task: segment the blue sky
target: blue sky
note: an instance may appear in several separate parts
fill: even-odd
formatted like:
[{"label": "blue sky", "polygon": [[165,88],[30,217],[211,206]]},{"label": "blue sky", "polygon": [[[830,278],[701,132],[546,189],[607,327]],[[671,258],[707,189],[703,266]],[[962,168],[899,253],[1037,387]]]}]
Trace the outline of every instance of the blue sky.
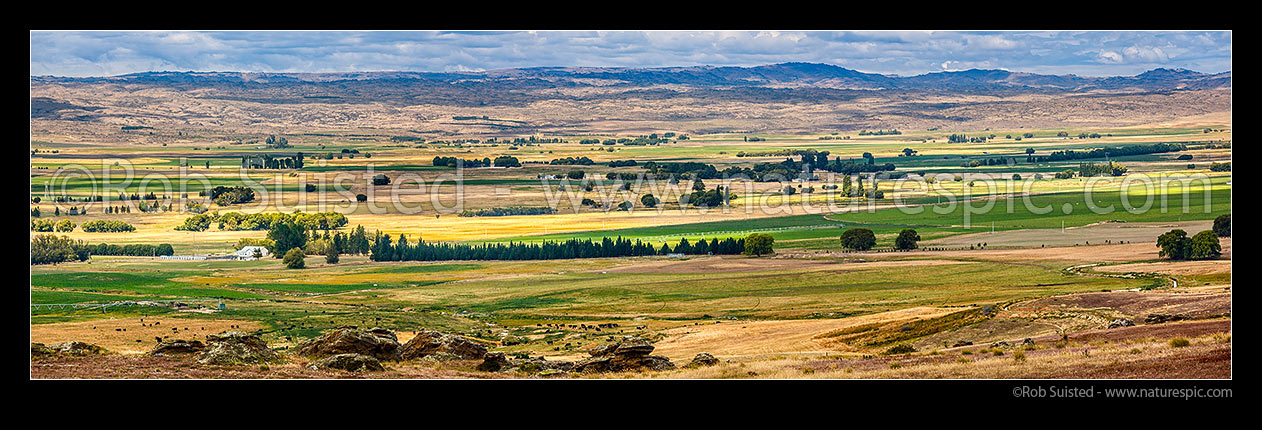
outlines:
[{"label": "blue sky", "polygon": [[392,31],[345,32],[341,31],[151,31],[31,31],[30,75],[107,76],[146,71],[336,72],[363,71],[468,71],[547,66],[659,67],[704,65],[747,66],[796,61],[832,64],[871,73],[911,75],[948,70],[982,68],[1050,74],[1075,74],[1089,76],[1134,75],[1157,67],[1184,68],[1211,73],[1231,70],[1231,31],[1068,31],[989,32],[861,31],[495,31],[486,32]]}]

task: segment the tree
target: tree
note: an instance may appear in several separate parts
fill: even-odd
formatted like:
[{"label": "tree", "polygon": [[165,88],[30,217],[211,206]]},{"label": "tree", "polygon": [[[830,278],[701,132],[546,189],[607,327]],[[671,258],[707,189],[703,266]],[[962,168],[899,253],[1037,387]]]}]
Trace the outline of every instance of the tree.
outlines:
[{"label": "tree", "polygon": [[290,269],[300,269],[305,268],[305,255],[301,248],[290,248],[284,255],[282,262]]},{"label": "tree", "polygon": [[328,246],[325,251],[326,262],[329,264],[334,264],[338,263],[339,259],[339,249],[335,246]]},{"label": "tree", "polygon": [[275,255],[279,256],[287,254],[289,250],[297,248],[301,252],[307,241],[307,235],[305,229],[291,221],[287,221],[273,224],[266,237],[274,243],[270,251]]},{"label": "tree", "polygon": [[651,194],[647,194],[641,197],[641,202],[644,207],[650,208],[654,208],[660,202],[657,198]]},{"label": "tree", "polygon": [[844,248],[862,251],[871,249],[876,244],[876,240],[873,230],[862,228],[853,228],[845,230],[841,236],[841,244]]},{"label": "tree", "polygon": [[692,191],[705,191],[706,187],[704,183],[702,181],[699,177],[694,180],[692,187]]},{"label": "tree", "polygon": [[749,255],[760,256],[766,254],[771,254],[775,251],[773,249],[774,239],[770,234],[755,233],[746,237],[744,242],[745,246],[742,254]]},{"label": "tree", "polygon": [[367,201],[367,196],[364,194],[357,194],[356,197],[356,201],[361,203]]},{"label": "tree", "polygon": [[1211,230],[1205,230],[1194,235],[1191,239],[1191,243],[1188,258],[1193,259],[1210,259],[1219,257],[1221,254],[1221,246],[1217,235]]},{"label": "tree", "polygon": [[1175,229],[1159,236],[1157,240],[1157,246],[1162,249],[1159,252],[1159,256],[1177,260],[1187,259],[1189,257],[1192,244],[1185,231],[1180,229]]},{"label": "tree", "polygon": [[1225,214],[1215,218],[1213,225],[1212,230],[1218,237],[1231,237],[1231,214]]},{"label": "tree", "polygon": [[71,239],[67,236],[58,237],[51,234],[35,235],[31,240],[30,250],[31,264],[55,264],[70,261],[85,261],[91,256],[86,245],[81,241]]},{"label": "tree", "polygon": [[74,230],[76,226],[74,222],[73,222],[68,219],[64,219],[59,221],[55,224],[55,231],[60,232],[70,232]]},{"label": "tree", "polygon": [[909,250],[917,248],[917,242],[922,239],[914,229],[903,229],[899,234],[895,240],[895,247],[900,250]]},{"label": "tree", "polygon": [[383,174],[377,174],[372,179],[372,184],[376,186],[382,185],[386,185],[390,184],[390,178]]}]

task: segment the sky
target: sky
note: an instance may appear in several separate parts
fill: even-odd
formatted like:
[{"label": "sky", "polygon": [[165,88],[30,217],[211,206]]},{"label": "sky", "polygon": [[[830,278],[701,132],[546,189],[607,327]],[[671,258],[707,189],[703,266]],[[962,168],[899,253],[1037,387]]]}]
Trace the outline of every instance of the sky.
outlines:
[{"label": "sky", "polygon": [[1231,71],[1231,31],[678,31],[31,31],[30,36],[30,75],[106,76],[151,71],[312,72],[415,71],[441,72],[489,70],[528,67],[609,67],[752,66],[788,62],[826,63],[870,73],[909,75],[976,68],[1047,74],[1075,74],[1085,76],[1135,75],[1155,68],[1185,68],[1207,73]]}]

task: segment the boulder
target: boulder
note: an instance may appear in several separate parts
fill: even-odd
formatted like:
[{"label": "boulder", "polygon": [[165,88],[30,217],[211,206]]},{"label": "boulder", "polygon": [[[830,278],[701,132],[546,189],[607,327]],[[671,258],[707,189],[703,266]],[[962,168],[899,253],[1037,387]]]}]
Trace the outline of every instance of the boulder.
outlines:
[{"label": "boulder", "polygon": [[526,373],[553,374],[563,373],[571,371],[575,366],[574,362],[564,361],[549,361],[542,357],[533,357],[523,360],[514,362],[515,367],[512,370]]},{"label": "boulder", "polygon": [[481,344],[462,337],[430,330],[423,330],[403,345],[400,356],[404,360],[408,360],[425,357],[440,352],[450,353],[462,359],[472,360],[483,359],[487,353],[486,347]]},{"label": "boulder", "polygon": [[343,354],[357,354],[370,356],[384,360],[398,360],[400,355],[401,347],[396,335],[389,330],[381,328],[361,329],[354,327],[339,327],[316,338],[303,342],[296,347],[296,353],[302,355],[310,357],[327,357]]},{"label": "boulder", "polygon": [[500,352],[492,352],[485,354],[484,361],[475,368],[480,371],[491,372],[497,372],[508,368],[512,365],[506,357],[504,353]]},{"label": "boulder", "polygon": [[1034,346],[1035,342],[1031,339],[1033,338],[1026,338],[1022,341],[1021,345],[1024,346]]},{"label": "boulder", "polygon": [[709,353],[704,352],[696,354],[690,363],[684,366],[686,368],[691,368],[706,367],[716,365],[720,362],[718,359]]},{"label": "boulder", "polygon": [[329,370],[333,369],[353,372],[376,371],[385,371],[384,367],[378,359],[372,356],[353,353],[347,353],[333,355],[316,361],[309,364],[310,369],[323,370]]},{"label": "boulder", "polygon": [[207,347],[198,360],[202,364],[228,365],[279,363],[284,361],[278,354],[270,349],[257,335],[242,332],[233,331],[207,336]]},{"label": "boulder", "polygon": [[101,355],[108,351],[97,345],[76,341],[70,341],[61,343],[54,344],[48,347],[56,353],[77,356]]},{"label": "boulder", "polygon": [[161,342],[148,352],[148,355],[154,356],[161,355],[181,355],[199,353],[205,350],[206,346],[202,342],[195,340],[191,340],[193,341],[178,339],[172,340],[165,340]]},{"label": "boulder", "polygon": [[1179,321],[1185,319],[1184,315],[1158,314],[1149,314],[1145,319],[1145,324],[1158,324],[1166,322]]},{"label": "boulder", "polygon": [[649,356],[654,348],[646,339],[628,335],[618,342],[597,347],[590,350],[591,357],[575,363],[573,370],[583,372],[613,372],[651,370],[657,371],[674,369],[675,365],[667,357],[655,356]]},{"label": "boulder", "polygon": [[1009,342],[1005,341],[998,341],[991,344],[992,348],[1011,348],[1012,346]]},{"label": "boulder", "polygon": [[1109,323],[1107,328],[1110,329],[1122,327],[1129,327],[1134,325],[1133,321],[1129,319],[1119,318]]},{"label": "boulder", "polygon": [[55,351],[42,343],[31,342],[31,354],[32,358],[39,357],[45,357],[54,355]]}]

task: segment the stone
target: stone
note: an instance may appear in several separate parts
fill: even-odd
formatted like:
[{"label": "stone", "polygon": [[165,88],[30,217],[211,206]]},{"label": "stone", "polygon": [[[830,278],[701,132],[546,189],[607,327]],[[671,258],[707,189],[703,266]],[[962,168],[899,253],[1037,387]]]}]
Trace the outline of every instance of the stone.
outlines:
[{"label": "stone", "polygon": [[628,335],[618,342],[590,349],[591,357],[580,361],[574,364],[573,370],[581,372],[614,372],[652,370],[657,371],[674,369],[675,365],[666,357],[650,355],[654,348],[646,339]]},{"label": "stone", "polygon": [[450,353],[462,359],[470,360],[483,359],[487,353],[486,346],[463,337],[430,330],[423,330],[402,346],[400,357],[404,360],[408,360],[425,357],[440,352]]},{"label": "stone", "polygon": [[97,345],[87,343],[78,341],[70,341],[54,344],[48,347],[56,353],[75,356],[101,355],[108,351]]},{"label": "stone", "polygon": [[1145,319],[1145,324],[1158,324],[1167,322],[1178,321],[1185,319],[1184,315],[1158,314],[1149,314]]},{"label": "stone", "polygon": [[324,334],[319,337],[303,342],[296,347],[296,353],[307,357],[327,357],[343,354],[357,354],[370,356],[382,360],[398,360],[401,352],[401,346],[395,334],[389,330],[381,328],[361,329],[354,327],[339,327]]},{"label": "stone", "polygon": [[527,373],[547,373],[552,374],[568,372],[574,368],[575,363],[567,361],[549,361],[542,357],[533,357],[523,360],[514,362],[514,368],[509,370]]},{"label": "stone", "polygon": [[316,361],[309,364],[310,369],[323,370],[340,370],[353,372],[378,371],[386,370],[379,360],[375,357],[367,355],[351,353],[333,355]]},{"label": "stone", "polygon": [[1005,341],[999,341],[992,343],[991,347],[996,348],[1011,348],[1012,346],[1009,342]]},{"label": "stone", "polygon": [[230,365],[280,363],[285,361],[276,352],[271,350],[257,335],[235,331],[230,331],[215,335],[207,335],[207,347],[198,360],[202,364]]},{"label": "stone", "polygon": [[1122,318],[1118,318],[1109,323],[1107,328],[1111,329],[1123,327],[1129,327],[1134,325],[1133,321],[1129,319]]},{"label": "stone", "polygon": [[42,343],[31,342],[31,355],[33,358],[38,357],[45,357],[54,355],[55,351]]},{"label": "stone", "polygon": [[477,370],[487,372],[497,372],[508,368],[512,365],[506,357],[504,353],[500,352],[492,352],[485,354],[483,362],[476,367]]},{"label": "stone", "polygon": [[191,340],[193,341],[178,339],[172,340],[165,340],[161,342],[147,353],[152,356],[181,355],[199,353],[205,350],[206,346],[202,342],[195,340]]},{"label": "stone", "polygon": [[693,368],[713,366],[719,364],[719,360],[711,354],[704,352],[702,352],[695,355],[691,362],[684,366],[686,368]]}]

